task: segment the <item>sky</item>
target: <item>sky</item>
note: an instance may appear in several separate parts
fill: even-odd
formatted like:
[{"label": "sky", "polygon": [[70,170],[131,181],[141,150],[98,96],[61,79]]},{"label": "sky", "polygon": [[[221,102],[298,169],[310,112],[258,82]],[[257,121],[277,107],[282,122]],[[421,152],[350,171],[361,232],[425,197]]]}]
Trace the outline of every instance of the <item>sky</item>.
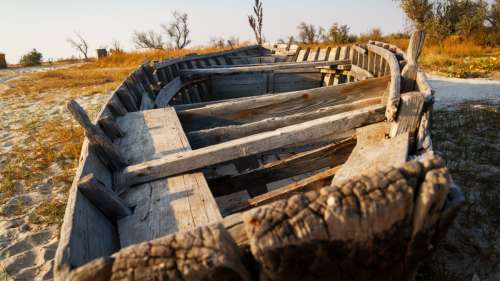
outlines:
[{"label": "sky", "polygon": [[[0,53],[5,53],[8,63],[17,63],[22,55],[35,48],[43,54],[45,59],[56,59],[79,55],[67,42],[67,38],[74,36],[76,30],[90,43],[91,55],[95,57],[95,48],[110,46],[113,40],[118,40],[126,50],[134,50],[134,45],[131,39],[134,31],[144,31],[148,30],[161,31],[160,24],[168,24],[172,19],[171,11],[177,10],[188,13],[192,34],[192,46],[207,44],[212,37],[239,37],[241,41],[253,40],[253,33],[248,25],[247,16],[252,12],[253,0],[115,0],[0,0]],[[264,25],[263,32],[266,39],[271,42],[297,34],[297,25],[302,21],[327,28],[334,22],[350,25],[352,33],[357,34],[367,31],[374,27],[380,27],[384,33],[398,32],[405,29],[405,18],[397,3],[391,0],[263,0],[264,10]]]}]

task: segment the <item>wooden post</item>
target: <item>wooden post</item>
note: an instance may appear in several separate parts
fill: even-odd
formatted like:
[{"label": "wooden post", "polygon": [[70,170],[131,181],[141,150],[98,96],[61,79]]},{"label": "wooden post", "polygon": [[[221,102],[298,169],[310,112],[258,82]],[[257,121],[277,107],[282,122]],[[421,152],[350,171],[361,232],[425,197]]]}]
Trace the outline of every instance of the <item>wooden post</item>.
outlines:
[{"label": "wooden post", "polygon": [[98,59],[100,59],[104,58],[108,56],[108,51],[105,49],[98,49],[96,50],[97,52]]},{"label": "wooden post", "polygon": [[421,31],[415,31],[412,35],[410,41],[407,51],[407,65],[403,68],[401,76],[402,76],[402,87],[401,92],[405,92],[414,91],[416,86],[417,73],[418,69],[418,60],[422,52],[424,46],[425,38],[425,32]]},{"label": "wooden post", "polygon": [[112,170],[116,171],[126,166],[128,164],[119,153],[117,149],[112,142],[102,131],[99,127],[93,124],[87,114],[81,106],[76,102],[77,101],[72,100],[67,105],[69,110],[77,122],[82,126],[89,141],[91,145],[95,150],[100,160]]},{"label": "wooden post", "polygon": [[7,62],[6,64],[5,54],[1,53],[0,54],[0,69],[4,69],[7,68]]}]

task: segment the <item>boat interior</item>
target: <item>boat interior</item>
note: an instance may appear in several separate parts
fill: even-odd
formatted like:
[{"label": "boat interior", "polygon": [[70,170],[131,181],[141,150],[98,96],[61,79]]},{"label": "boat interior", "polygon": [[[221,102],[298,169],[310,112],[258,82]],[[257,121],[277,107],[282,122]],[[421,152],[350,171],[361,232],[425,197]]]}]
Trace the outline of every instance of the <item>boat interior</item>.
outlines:
[{"label": "boat interior", "polygon": [[[74,269],[102,256],[109,256],[128,246],[237,216],[247,210],[301,193],[331,185],[353,175],[352,165],[360,172],[383,161],[392,165],[403,163],[423,149],[419,129],[430,89],[422,73],[417,74],[417,83],[410,86],[401,83],[401,71],[409,61],[406,52],[393,45],[377,42],[371,42],[363,45],[311,48],[291,45],[253,46],[204,55],[194,55],[141,65],[113,93],[94,123],[76,103],[68,106],[87,133],[81,160],[70,196],[60,242],[56,264],[59,271]],[[400,116],[394,116],[394,101],[401,94]],[[418,110],[418,118],[403,112]]]}]

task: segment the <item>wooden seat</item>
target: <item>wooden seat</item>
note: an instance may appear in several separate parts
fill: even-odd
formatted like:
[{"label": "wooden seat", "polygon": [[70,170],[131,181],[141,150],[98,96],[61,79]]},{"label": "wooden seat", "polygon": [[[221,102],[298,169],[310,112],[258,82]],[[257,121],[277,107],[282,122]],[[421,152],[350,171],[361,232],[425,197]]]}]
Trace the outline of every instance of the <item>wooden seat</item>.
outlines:
[{"label": "wooden seat", "polygon": [[[221,220],[221,214],[202,173],[189,173],[158,180],[132,187],[121,196],[127,205],[134,210],[132,215],[121,219],[117,223],[121,246],[122,247],[154,239],[183,230],[190,229]],[[162,156],[192,150],[189,144],[173,107],[130,113],[116,120],[125,133],[125,137],[118,139],[114,142],[119,148],[121,155],[131,163],[138,163],[154,159]]]}]

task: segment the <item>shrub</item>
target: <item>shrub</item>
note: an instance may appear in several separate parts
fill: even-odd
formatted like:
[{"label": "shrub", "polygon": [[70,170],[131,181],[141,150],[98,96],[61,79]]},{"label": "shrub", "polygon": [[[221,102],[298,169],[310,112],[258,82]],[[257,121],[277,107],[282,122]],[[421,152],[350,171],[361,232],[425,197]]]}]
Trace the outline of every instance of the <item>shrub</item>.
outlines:
[{"label": "shrub", "polygon": [[22,57],[20,61],[20,64],[24,66],[36,66],[41,65],[42,61],[42,54],[35,49],[32,50],[32,51]]}]

